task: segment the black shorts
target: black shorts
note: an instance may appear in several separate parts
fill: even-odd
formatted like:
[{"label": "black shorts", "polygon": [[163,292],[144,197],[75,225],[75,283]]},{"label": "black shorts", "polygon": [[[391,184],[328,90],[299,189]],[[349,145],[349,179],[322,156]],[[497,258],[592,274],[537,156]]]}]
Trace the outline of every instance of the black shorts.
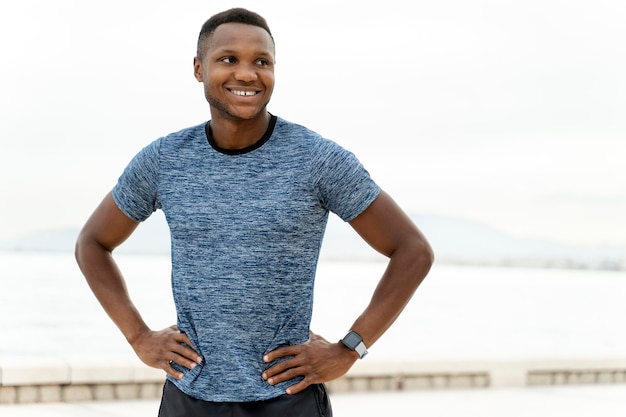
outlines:
[{"label": "black shorts", "polygon": [[158,416],[163,417],[332,417],[332,410],[326,389],[323,384],[310,386],[300,393],[293,395],[284,395],[264,401],[244,402],[213,402],[200,400],[189,396],[178,389],[169,379],[165,384]]}]

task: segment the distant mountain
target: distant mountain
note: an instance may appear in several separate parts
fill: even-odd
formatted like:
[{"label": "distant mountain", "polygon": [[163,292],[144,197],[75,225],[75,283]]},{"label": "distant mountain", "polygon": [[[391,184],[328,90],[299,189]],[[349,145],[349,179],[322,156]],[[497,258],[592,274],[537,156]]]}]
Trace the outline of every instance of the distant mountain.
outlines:
[{"label": "distant mountain", "polygon": [[[517,238],[480,223],[434,215],[420,214],[411,217],[428,238],[436,254],[437,262],[443,263],[581,268],[612,269],[626,269],[626,246],[596,247],[587,247],[561,244],[542,240]],[[383,258],[366,245],[348,224],[344,223],[335,216],[331,216],[322,247],[321,260],[375,260]],[[162,213],[158,212],[148,220],[117,250],[121,253],[146,253],[169,254],[169,232]],[[53,230],[30,235],[8,242],[0,243],[0,249],[27,251],[73,251],[78,230]]]},{"label": "distant mountain", "polygon": [[[436,215],[421,214],[410,216],[428,239],[434,251],[438,263],[497,265],[610,269],[626,269],[626,246],[589,247],[563,244],[537,239],[517,238],[480,223]],[[374,259],[372,251],[347,224],[336,220],[329,222],[322,253],[322,258],[333,259],[349,258]]]},{"label": "distant mountain", "polygon": [[542,266],[613,269],[626,269],[626,244],[619,246],[587,246],[569,245],[543,240],[514,237],[483,224],[464,220],[434,215],[418,215],[411,217],[428,238],[438,258],[444,261],[459,263],[509,264],[516,265]]},{"label": "distant mountain", "polygon": [[[118,253],[159,254],[168,254],[170,250],[169,245],[169,231],[165,222],[164,216],[161,212],[157,212],[146,221],[142,223],[126,242],[117,249]],[[8,250],[31,251],[73,252],[75,243],[79,232],[79,229],[64,229],[62,230],[54,230],[44,231],[27,235],[7,242],[0,242],[0,249]]]}]

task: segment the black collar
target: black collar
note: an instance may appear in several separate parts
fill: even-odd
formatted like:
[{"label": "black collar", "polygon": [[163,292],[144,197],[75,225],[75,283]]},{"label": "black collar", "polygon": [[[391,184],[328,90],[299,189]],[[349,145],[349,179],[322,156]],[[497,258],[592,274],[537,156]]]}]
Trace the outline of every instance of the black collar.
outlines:
[{"label": "black collar", "polygon": [[229,149],[223,148],[217,145],[214,140],[211,132],[210,125],[210,121],[206,123],[205,128],[205,132],[209,143],[212,148],[221,153],[229,155],[239,155],[244,154],[250,152],[259,148],[269,140],[272,134],[277,120],[277,116],[270,114],[270,120],[267,129],[263,135],[258,141],[251,145],[244,148],[238,149]]}]

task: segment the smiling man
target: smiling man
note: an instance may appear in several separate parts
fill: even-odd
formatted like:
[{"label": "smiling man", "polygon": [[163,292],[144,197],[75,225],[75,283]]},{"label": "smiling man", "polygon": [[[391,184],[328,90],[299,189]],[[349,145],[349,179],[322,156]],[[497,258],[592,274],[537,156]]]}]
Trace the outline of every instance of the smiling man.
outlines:
[{"label": "smiling man", "polygon": [[[264,18],[245,9],[231,9],[211,17],[201,28],[193,74],[203,85],[211,116],[211,121],[170,134],[151,143],[138,153],[82,229],[76,244],[76,258],[94,294],[143,362],[167,373],[159,415],[163,417],[186,416],[332,416],[332,409],[323,383],[344,375],[395,320],[429,270],[434,256],[425,238],[392,199],[372,179],[352,153],[308,129],[267,112],[274,86],[275,42]],[[332,343],[310,331],[315,271],[329,211],[347,221],[372,248],[389,257],[389,263],[369,303],[342,340]],[[164,211],[171,233],[172,263],[172,286],[177,313],[177,325],[163,330],[150,330],[126,291],[125,280],[111,253],[157,208]]]}]

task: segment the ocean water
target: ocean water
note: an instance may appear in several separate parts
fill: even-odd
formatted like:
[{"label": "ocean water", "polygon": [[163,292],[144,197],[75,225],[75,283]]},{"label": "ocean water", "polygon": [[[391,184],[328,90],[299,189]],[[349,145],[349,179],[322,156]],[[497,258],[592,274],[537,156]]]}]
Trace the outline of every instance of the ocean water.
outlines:
[{"label": "ocean water", "polygon": [[[435,265],[399,319],[371,349],[369,359],[382,361],[573,359],[616,358],[626,356],[626,333],[622,331],[626,314],[626,272],[455,266]],[[70,253],[0,252],[0,358],[82,358],[133,357],[133,352],[92,295]],[[381,262],[322,262],[318,269],[312,330],[333,341],[341,338],[367,304],[385,265]],[[167,256],[125,255],[117,259],[125,275],[131,295],[150,326],[161,329],[176,322],[170,290],[170,265]]]}]

